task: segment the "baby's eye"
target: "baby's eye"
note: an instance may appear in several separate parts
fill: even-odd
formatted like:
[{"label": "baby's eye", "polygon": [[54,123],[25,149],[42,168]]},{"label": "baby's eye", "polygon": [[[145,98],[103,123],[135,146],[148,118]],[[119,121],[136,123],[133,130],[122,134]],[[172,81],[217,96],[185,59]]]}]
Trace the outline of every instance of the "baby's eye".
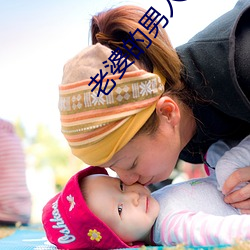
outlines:
[{"label": "baby's eye", "polygon": [[124,191],[124,185],[122,181],[120,179],[120,187],[121,191]]},{"label": "baby's eye", "polygon": [[118,207],[118,214],[121,215],[123,208],[123,204],[119,204]]}]

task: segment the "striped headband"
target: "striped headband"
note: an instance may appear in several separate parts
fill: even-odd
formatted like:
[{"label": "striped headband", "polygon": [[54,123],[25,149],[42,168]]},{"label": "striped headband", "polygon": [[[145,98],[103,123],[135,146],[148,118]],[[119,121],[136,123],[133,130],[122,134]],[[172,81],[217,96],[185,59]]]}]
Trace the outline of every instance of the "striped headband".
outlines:
[{"label": "striped headband", "polygon": [[62,83],[59,87],[59,107],[61,118],[61,129],[71,148],[73,154],[79,158],[85,163],[91,165],[100,165],[110,160],[116,152],[128,143],[145,123],[154,111],[157,101],[164,91],[164,83],[158,75],[140,70],[133,64],[128,68],[120,80],[121,74],[108,74],[103,80],[104,84],[109,78],[109,84],[106,91],[109,91],[113,85],[111,81],[113,79],[117,85],[106,95],[100,92],[98,97],[98,87],[93,91],[94,83],[89,86],[92,77],[94,77],[101,68],[103,72],[107,72],[103,63],[108,59],[111,54],[111,50],[100,44],[96,44],[85,49],[67,63],[64,68],[64,74]]}]

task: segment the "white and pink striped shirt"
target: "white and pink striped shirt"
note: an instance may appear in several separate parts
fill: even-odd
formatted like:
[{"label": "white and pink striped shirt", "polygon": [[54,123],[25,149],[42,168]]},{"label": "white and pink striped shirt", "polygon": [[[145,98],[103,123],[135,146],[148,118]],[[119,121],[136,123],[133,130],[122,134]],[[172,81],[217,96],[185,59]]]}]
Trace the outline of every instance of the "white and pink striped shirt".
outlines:
[{"label": "white and pink striped shirt", "polygon": [[[224,244],[232,244],[237,240],[250,240],[250,215],[242,215],[238,210],[227,204],[223,200],[224,196],[220,190],[224,182],[231,173],[239,168],[249,166],[250,160],[250,135],[230,150],[227,144],[220,141],[213,145],[209,150],[207,156],[208,163],[212,166],[216,166],[216,171],[211,170],[209,177],[196,179],[185,182],[167,186],[154,192],[153,195],[160,203],[160,214],[157,219],[153,231],[153,240],[156,245],[162,245],[169,246],[183,243],[189,246],[212,246]],[[226,150],[227,152],[223,155]]]},{"label": "white and pink striped shirt", "polygon": [[20,138],[16,134],[12,125],[12,124],[7,121],[0,119],[0,223],[7,222],[16,223],[14,222],[28,223],[30,219],[31,209],[31,198],[26,183],[26,168],[25,157],[21,143]]}]

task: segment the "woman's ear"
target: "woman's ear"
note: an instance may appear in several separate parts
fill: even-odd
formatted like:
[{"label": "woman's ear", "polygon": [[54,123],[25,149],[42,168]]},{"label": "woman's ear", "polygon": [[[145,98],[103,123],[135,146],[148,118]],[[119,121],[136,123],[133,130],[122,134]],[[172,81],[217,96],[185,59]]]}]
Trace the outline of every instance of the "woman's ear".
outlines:
[{"label": "woman's ear", "polygon": [[180,110],[178,105],[173,99],[168,96],[162,96],[158,101],[156,105],[156,112],[159,118],[164,120],[174,126],[178,124],[180,121]]}]

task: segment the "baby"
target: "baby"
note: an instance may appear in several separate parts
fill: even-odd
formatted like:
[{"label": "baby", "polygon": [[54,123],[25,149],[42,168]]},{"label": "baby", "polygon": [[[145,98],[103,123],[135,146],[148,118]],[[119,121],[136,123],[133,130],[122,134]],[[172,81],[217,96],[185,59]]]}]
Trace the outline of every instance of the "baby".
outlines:
[{"label": "baby", "polygon": [[[210,177],[195,179],[186,182],[167,186],[151,194],[149,190],[140,184],[134,184],[130,186],[124,185],[119,178],[110,177],[105,169],[97,167],[89,167],[77,173],[68,181],[63,190],[47,203],[43,211],[43,224],[49,241],[61,249],[102,249],[131,248],[143,245],[175,245],[179,243],[183,243],[189,246],[201,246],[227,244],[233,244],[236,239],[246,240],[250,238],[250,215],[241,215],[239,211],[223,201],[224,196],[219,189],[223,188],[223,180],[228,177],[224,174],[227,163],[228,174],[232,173],[235,169],[245,165],[247,160],[249,164],[250,152],[250,135],[236,146],[228,151],[228,145],[221,141],[213,145],[208,151],[207,160],[210,166],[216,163],[216,179],[214,171],[210,167]],[[227,151],[221,158],[220,153]],[[224,168],[220,175],[220,166]]]}]

